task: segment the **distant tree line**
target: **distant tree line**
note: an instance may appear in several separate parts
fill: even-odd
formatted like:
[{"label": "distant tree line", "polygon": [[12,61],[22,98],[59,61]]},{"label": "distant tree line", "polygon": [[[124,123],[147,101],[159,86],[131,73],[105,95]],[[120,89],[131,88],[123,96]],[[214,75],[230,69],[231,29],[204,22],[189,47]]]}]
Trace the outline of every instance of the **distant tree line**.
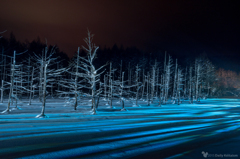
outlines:
[{"label": "distant tree line", "polygon": [[29,99],[29,105],[31,105],[31,100],[37,97],[42,104],[42,112],[36,117],[45,117],[45,111],[46,99],[49,97],[63,98],[76,109],[84,98],[91,98],[92,113],[96,115],[99,104],[99,100],[102,99],[109,105],[109,108],[113,108],[113,100],[119,100],[123,111],[126,110],[124,106],[126,101],[131,101],[133,106],[139,107],[139,100],[146,102],[148,106],[153,104],[159,106],[165,105],[170,103],[175,104],[180,104],[185,101],[191,104],[210,97],[218,96],[222,96],[224,91],[228,91],[235,95],[236,93],[229,89],[233,87],[239,88],[233,84],[237,76],[233,73],[220,70],[217,71],[211,61],[204,55],[186,60],[174,58],[166,52],[159,52],[149,53],[141,51],[134,47],[124,49],[123,46],[119,47],[115,45],[111,48],[100,48],[93,43],[93,35],[89,32],[84,40],[85,45],[79,47],[73,57],[70,60],[67,55],[59,50],[56,46],[49,46],[47,42],[42,42],[39,38],[30,42],[20,43],[11,32],[9,39],[3,38],[0,39],[1,54],[1,66],[0,70],[1,80],[1,102],[3,102],[4,95],[8,97],[8,104],[7,108],[3,113],[10,113],[10,105],[15,105],[14,109],[18,109],[18,102],[23,98]]},{"label": "distant tree line", "polygon": [[216,83],[216,90],[217,96],[221,97],[228,96],[230,97],[231,96],[239,97],[240,93],[240,74],[237,73],[237,72],[229,70],[226,70],[221,68],[217,70],[216,71],[216,78],[217,76]]}]

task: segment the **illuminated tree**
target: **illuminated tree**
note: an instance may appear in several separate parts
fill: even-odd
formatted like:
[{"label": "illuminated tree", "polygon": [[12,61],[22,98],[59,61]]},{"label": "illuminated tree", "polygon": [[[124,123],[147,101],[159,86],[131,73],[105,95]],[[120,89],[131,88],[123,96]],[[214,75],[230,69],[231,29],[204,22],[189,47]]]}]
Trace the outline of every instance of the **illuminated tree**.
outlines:
[{"label": "illuminated tree", "polygon": [[83,57],[79,56],[81,65],[79,67],[84,73],[80,74],[83,79],[84,77],[85,83],[82,88],[86,88],[91,90],[91,96],[90,94],[92,101],[92,114],[96,114],[96,106],[97,108],[96,101],[96,97],[98,97],[100,95],[101,91],[100,89],[97,89],[97,84],[101,83],[100,82],[100,78],[101,74],[105,71],[98,73],[102,68],[106,66],[107,65],[104,65],[97,69],[95,68],[94,63],[93,63],[96,58],[96,54],[99,47],[95,46],[96,45],[92,43],[93,35],[88,30],[88,35],[84,40],[87,45],[87,48],[83,46],[84,50],[87,52],[87,56],[85,57]]},{"label": "illuminated tree", "polygon": [[136,91],[135,95],[136,93],[136,105],[138,106],[139,90],[141,87],[141,82],[139,82],[139,73],[140,69],[137,64],[135,74],[135,79]]},{"label": "illuminated tree", "polygon": [[57,63],[56,62],[57,58],[52,57],[55,53],[55,47],[52,47],[51,51],[47,45],[43,50],[42,52],[42,56],[39,56],[35,54],[34,60],[36,61],[40,68],[39,67],[40,71],[39,88],[41,91],[39,91],[39,97],[41,102],[42,100],[42,109],[40,114],[35,117],[40,118],[45,118],[47,117],[45,114],[46,98],[48,94],[47,89],[47,87],[51,87],[53,85],[48,85],[49,82],[55,81],[55,77],[59,76],[62,72],[66,71],[65,67],[57,70],[55,69],[50,69],[50,66]]},{"label": "illuminated tree", "polygon": [[151,100],[150,98],[151,102],[152,104],[153,102],[155,92],[156,82],[156,75],[157,67],[157,63],[155,60],[155,63],[153,67],[152,66],[151,79]]},{"label": "illuminated tree", "polygon": [[189,88],[188,93],[189,91],[189,97],[188,97],[190,105],[191,104],[193,104],[193,92],[192,94],[193,90],[192,92],[193,83],[192,72],[192,67],[190,67],[189,72],[189,82],[188,80],[189,84]]},{"label": "illuminated tree", "polygon": [[[70,64],[67,72],[71,75],[70,78],[66,79],[62,79],[58,81],[58,85],[64,87],[62,88],[67,88],[64,90],[56,90],[58,91],[60,95],[66,95],[70,96],[73,95],[73,102],[74,110],[76,110],[78,105],[78,103],[80,96],[80,89],[82,88],[81,83],[83,81],[79,81],[79,77],[81,77],[81,73],[79,72],[80,58],[79,54],[80,52],[80,47],[78,47],[77,55],[76,56]],[[71,67],[73,71],[69,71],[70,69]],[[70,102],[72,98],[70,97]]]},{"label": "illuminated tree", "polygon": [[[10,107],[11,101],[12,103],[15,98],[16,102],[16,104],[18,99],[15,89],[16,91],[19,87],[24,89],[28,91],[25,87],[21,86],[17,86],[17,85],[13,83],[16,83],[23,82],[19,80],[19,77],[22,72],[16,69],[19,69],[20,65],[16,65],[16,55],[20,55],[26,52],[27,51],[20,53],[16,53],[16,51],[14,51],[12,59],[11,69],[11,73],[10,77],[11,79],[9,83],[10,87],[8,102],[7,109],[2,112],[3,113],[9,113],[10,111]],[[3,81],[2,84],[3,86]]]},{"label": "illuminated tree", "polygon": [[198,103],[200,100],[200,93],[202,92],[199,92],[200,82],[201,84],[202,80],[204,73],[203,75],[204,71],[203,73],[204,69],[204,65],[203,62],[201,58],[197,58],[195,61],[195,98]]},{"label": "illuminated tree", "polygon": [[177,84],[178,70],[178,65],[177,60],[176,58],[175,70],[174,81],[173,86],[173,90],[172,99],[173,105],[175,103],[177,98],[176,99],[177,93]]},{"label": "illuminated tree", "polygon": [[119,86],[119,81],[115,81],[114,78],[114,74],[116,70],[117,69],[113,69],[112,67],[112,63],[110,61],[110,67],[108,75],[107,73],[108,82],[109,80],[108,85],[106,85],[108,88],[108,103],[110,106],[110,108],[113,108],[112,103],[115,90],[116,87]]},{"label": "illuminated tree", "polygon": [[29,102],[29,105],[31,105],[32,98],[34,97],[34,93],[36,85],[33,84],[35,83],[33,83],[36,78],[34,77],[35,69],[36,68],[32,67],[32,72],[30,86]]},{"label": "illuminated tree", "polygon": [[177,90],[176,99],[177,97],[178,105],[179,105],[181,101],[181,91],[183,90],[182,86],[183,87],[182,81],[183,83],[183,77],[182,70],[180,69],[178,69],[177,78],[176,86]]},{"label": "illuminated tree", "polygon": [[165,55],[164,70],[163,83],[164,81],[163,86],[163,99],[164,97],[163,101],[165,105],[168,99],[168,97],[170,86],[170,82],[172,71],[171,69],[173,65],[172,64],[172,59],[169,55],[168,61],[166,64],[166,53]]}]

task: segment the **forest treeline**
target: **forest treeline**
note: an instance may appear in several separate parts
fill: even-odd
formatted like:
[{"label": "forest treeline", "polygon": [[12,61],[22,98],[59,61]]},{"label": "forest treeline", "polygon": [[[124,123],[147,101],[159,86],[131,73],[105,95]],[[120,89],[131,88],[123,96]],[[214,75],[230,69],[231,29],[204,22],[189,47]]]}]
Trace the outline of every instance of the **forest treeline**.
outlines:
[{"label": "forest treeline", "polygon": [[84,39],[85,45],[76,48],[76,53],[71,59],[56,46],[48,46],[46,42],[42,42],[39,38],[30,42],[27,41],[23,43],[17,40],[12,32],[9,39],[3,37],[0,39],[1,55],[1,75],[1,103],[3,100],[4,96],[8,97],[8,108],[3,112],[9,112],[10,105],[24,97],[29,99],[29,105],[33,97],[38,97],[43,104],[42,111],[38,117],[43,117],[45,108],[46,99],[48,96],[67,98],[76,110],[82,98],[88,97],[92,99],[92,106],[93,114],[95,114],[100,98],[104,98],[112,108],[112,101],[118,99],[122,106],[122,110],[125,110],[123,102],[127,99],[133,101],[134,105],[138,106],[138,100],[144,100],[149,105],[155,102],[159,105],[170,103],[175,103],[179,104],[185,100],[191,103],[196,102],[209,97],[221,97],[225,95],[238,96],[238,83],[239,75],[234,72],[221,69],[216,69],[212,63],[205,54],[196,57],[180,58],[173,57],[165,51],[149,53],[141,51],[134,47],[125,48],[122,46],[115,45],[111,48],[100,48],[93,43],[93,36],[89,31],[86,39]]},{"label": "forest treeline", "polygon": [[[98,60],[96,60],[96,65],[99,66],[103,65],[107,61],[111,61],[114,68],[117,68],[119,65],[119,61],[123,60],[123,65],[124,69],[129,68],[129,62],[131,66],[135,66],[137,63],[141,63],[142,67],[149,69],[149,68],[155,61],[155,59],[162,62],[164,58],[164,53],[166,53],[162,51],[156,52],[148,52],[142,51],[134,47],[129,47],[125,48],[121,45],[119,46],[115,44],[112,48],[100,47],[98,50],[97,56]],[[28,50],[26,53],[21,55],[16,58],[16,61],[19,62],[27,60],[29,56],[33,55],[33,52],[37,54],[41,54],[43,49],[46,45],[46,42],[42,40],[38,37],[34,40],[30,42],[26,40],[25,42],[21,42],[16,39],[15,35],[11,31],[9,38],[5,38],[3,35],[0,39],[1,54],[4,55],[12,56],[14,50],[21,52]],[[219,81],[217,85],[221,90],[228,89],[234,89],[238,88],[238,83],[240,76],[238,73],[230,70],[225,70],[222,68],[215,68],[217,81]],[[63,63],[60,63],[66,67],[71,59],[67,54],[63,52],[56,46],[55,49],[56,54]],[[173,56],[172,58],[174,59],[178,58],[179,63],[183,67],[187,66],[193,62],[196,57],[195,56],[189,57],[182,56],[178,57]],[[202,54],[201,57],[207,58],[207,54]],[[3,60],[7,60],[7,64],[10,60],[8,57]],[[84,49],[79,51],[84,52]],[[77,53],[77,47],[76,50]],[[52,47],[54,46],[49,46]]]}]

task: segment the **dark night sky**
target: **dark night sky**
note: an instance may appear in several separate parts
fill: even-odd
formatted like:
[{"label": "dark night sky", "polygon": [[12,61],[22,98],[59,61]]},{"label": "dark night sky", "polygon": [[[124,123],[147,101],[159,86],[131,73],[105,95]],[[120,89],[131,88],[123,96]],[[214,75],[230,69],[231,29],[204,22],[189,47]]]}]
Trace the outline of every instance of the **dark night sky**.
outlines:
[{"label": "dark night sky", "polygon": [[226,56],[228,60],[234,59],[235,64],[230,69],[238,66],[238,59],[240,56],[240,6],[239,1],[235,1],[227,0],[223,1],[219,0],[157,0],[43,0],[39,1],[33,0],[0,0],[0,31],[7,30],[9,31],[2,36],[8,36],[11,31],[15,34],[17,39],[24,41],[28,38],[29,42],[39,36],[43,41],[46,37],[51,45],[57,44],[61,50],[65,52],[70,56],[74,54],[78,47],[84,44],[82,39],[86,36],[87,28],[95,34],[94,41],[97,45],[111,47],[115,44],[126,46],[135,46],[146,51],[166,50],[174,54],[178,54],[187,55],[205,52],[212,57],[222,57],[219,59],[224,61]]}]

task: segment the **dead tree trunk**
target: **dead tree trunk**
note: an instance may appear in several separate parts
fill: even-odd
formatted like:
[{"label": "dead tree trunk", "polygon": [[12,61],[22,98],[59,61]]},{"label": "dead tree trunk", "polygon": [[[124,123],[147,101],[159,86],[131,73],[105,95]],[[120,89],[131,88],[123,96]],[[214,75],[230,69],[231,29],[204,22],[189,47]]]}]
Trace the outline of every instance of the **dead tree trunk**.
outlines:
[{"label": "dead tree trunk", "polygon": [[77,66],[76,65],[75,79],[74,88],[75,86],[74,90],[75,88],[75,93],[74,91],[75,95],[74,110],[78,109],[77,108],[78,102],[78,82],[77,84],[78,80],[78,72],[79,58],[79,53],[80,49],[78,46],[77,59],[77,64],[76,62]]},{"label": "dead tree trunk", "polygon": [[192,90],[192,67],[190,67],[189,72],[189,103],[192,104],[193,104]]},{"label": "dead tree trunk", "polygon": [[15,59],[16,55],[16,51],[14,51],[13,62],[11,69],[11,74],[12,72],[11,77],[10,89],[8,102],[7,109],[1,113],[9,113],[10,111],[10,104],[12,100],[13,94],[14,79],[15,70],[15,66],[16,62]]},{"label": "dead tree trunk", "polygon": [[43,82],[43,92],[42,105],[42,109],[41,114],[40,114],[35,117],[39,118],[43,118],[47,116],[43,113],[45,113],[46,99],[46,90],[47,76],[46,71],[47,73],[47,63],[44,63],[44,69],[43,67],[44,72],[42,73],[44,73]]},{"label": "dead tree trunk", "polygon": [[32,95],[34,90],[33,87],[34,71],[34,67],[33,66],[32,72],[32,76],[30,88],[30,94],[29,101],[29,105],[31,105]]}]

